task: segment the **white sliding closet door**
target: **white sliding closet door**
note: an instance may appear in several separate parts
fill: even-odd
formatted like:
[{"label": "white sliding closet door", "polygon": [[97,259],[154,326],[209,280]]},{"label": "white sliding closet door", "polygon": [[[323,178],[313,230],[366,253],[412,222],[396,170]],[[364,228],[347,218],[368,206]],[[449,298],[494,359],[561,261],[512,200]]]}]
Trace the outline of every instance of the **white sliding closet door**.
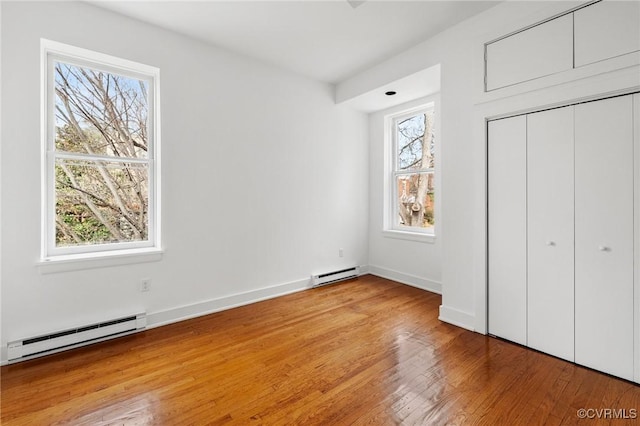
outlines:
[{"label": "white sliding closet door", "polygon": [[489,275],[489,333],[522,344],[526,344],[526,228],[526,116],[491,121],[488,126],[488,195],[489,209],[488,213]]},{"label": "white sliding closet door", "polygon": [[574,161],[574,106],[561,108],[527,115],[527,175],[528,245],[528,322],[528,346],[533,348],[570,361],[574,359]]},{"label": "white sliding closet door", "polygon": [[577,105],[575,109],[575,361],[580,364],[624,378],[633,380],[634,359],[633,354],[634,295],[633,288],[633,260],[634,220],[633,216],[634,188],[633,122],[632,95]]}]

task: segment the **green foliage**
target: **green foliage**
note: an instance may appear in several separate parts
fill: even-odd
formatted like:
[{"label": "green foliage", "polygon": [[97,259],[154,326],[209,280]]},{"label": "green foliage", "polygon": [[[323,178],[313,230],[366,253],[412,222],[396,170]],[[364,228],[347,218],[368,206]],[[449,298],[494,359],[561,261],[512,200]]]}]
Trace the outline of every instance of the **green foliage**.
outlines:
[{"label": "green foliage", "polygon": [[[97,220],[89,209],[84,204],[57,203],[56,208],[58,217],[60,217],[65,225],[65,230],[73,232],[83,242],[92,244],[108,242],[111,238],[111,234],[104,224]],[[73,237],[58,228],[56,238],[58,245],[63,246],[75,244],[77,243]]]}]

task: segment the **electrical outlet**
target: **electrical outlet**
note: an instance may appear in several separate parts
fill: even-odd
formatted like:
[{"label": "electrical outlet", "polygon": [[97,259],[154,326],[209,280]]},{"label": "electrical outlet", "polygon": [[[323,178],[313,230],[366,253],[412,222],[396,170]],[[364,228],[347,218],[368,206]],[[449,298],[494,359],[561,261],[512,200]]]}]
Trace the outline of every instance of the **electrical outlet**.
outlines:
[{"label": "electrical outlet", "polygon": [[151,280],[150,278],[146,278],[141,280],[139,288],[140,292],[147,292],[151,290]]},{"label": "electrical outlet", "polygon": [[344,250],[343,248],[339,248],[339,257],[343,257],[344,255]]}]

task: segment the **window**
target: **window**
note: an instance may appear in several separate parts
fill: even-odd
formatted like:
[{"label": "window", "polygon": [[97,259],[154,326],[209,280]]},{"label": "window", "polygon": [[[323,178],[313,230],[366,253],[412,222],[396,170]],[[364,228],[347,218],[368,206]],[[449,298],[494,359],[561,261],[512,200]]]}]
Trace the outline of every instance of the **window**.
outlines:
[{"label": "window", "polygon": [[387,118],[389,132],[387,146],[390,151],[388,193],[386,230],[435,236],[435,226],[436,220],[435,211],[435,163],[436,159],[435,130],[436,123],[435,104],[431,103],[423,107],[391,116]]},{"label": "window", "polygon": [[43,40],[43,160],[44,166],[43,189],[43,259],[65,256],[114,253],[124,250],[142,251],[160,247],[159,234],[158,160],[159,156],[157,95],[159,73],[156,68],[61,44]]}]

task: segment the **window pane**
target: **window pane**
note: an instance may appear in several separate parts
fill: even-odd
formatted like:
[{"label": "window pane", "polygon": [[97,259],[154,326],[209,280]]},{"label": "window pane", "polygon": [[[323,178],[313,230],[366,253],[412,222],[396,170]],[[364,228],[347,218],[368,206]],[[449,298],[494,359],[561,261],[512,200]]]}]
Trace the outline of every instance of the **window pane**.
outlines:
[{"label": "window pane", "polygon": [[132,78],[55,61],[54,79],[55,101],[55,150],[60,151],[117,157],[140,158],[147,158],[148,140],[148,82]]},{"label": "window pane", "polygon": [[433,126],[434,122],[433,115],[433,111],[429,111],[398,121],[396,125],[396,133],[398,162],[397,166],[399,170],[415,170],[423,168],[434,168],[434,147]]},{"label": "window pane", "polygon": [[435,222],[434,211],[434,175],[432,171],[428,173],[414,173],[405,175],[397,176],[396,181],[398,198],[397,203],[397,209],[398,215],[396,225],[403,227],[417,227],[427,230],[433,228]]},{"label": "window pane", "polygon": [[131,164],[116,162],[64,160],[58,159],[55,169],[56,223],[56,246],[58,247],[148,240],[148,168],[146,164]]}]

